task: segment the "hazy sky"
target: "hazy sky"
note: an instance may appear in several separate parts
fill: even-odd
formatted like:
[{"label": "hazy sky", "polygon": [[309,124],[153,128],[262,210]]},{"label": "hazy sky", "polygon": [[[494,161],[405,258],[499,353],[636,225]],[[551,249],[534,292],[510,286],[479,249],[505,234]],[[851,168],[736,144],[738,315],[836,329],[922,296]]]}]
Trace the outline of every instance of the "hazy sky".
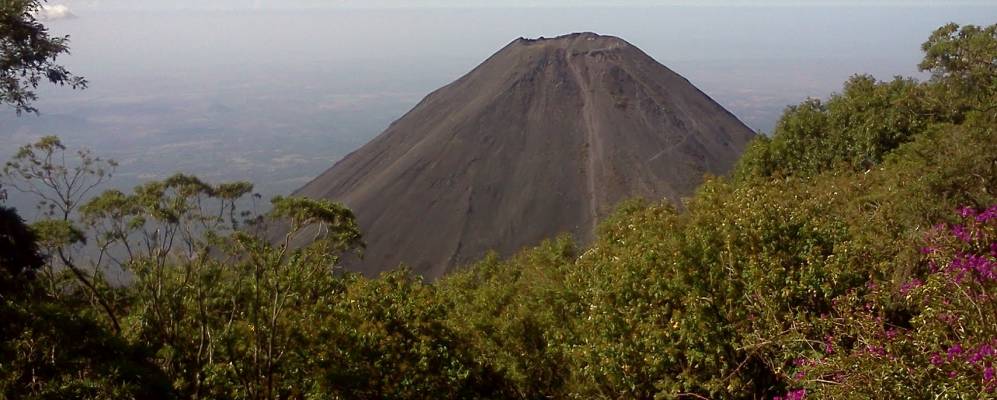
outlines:
[{"label": "hazy sky", "polygon": [[992,4],[991,0],[737,0],[487,0],[66,0],[59,3],[80,7],[117,8],[144,8],[167,9],[192,8],[294,8],[298,7],[315,8],[422,8],[484,7],[497,8],[522,7],[606,6],[613,7],[657,6],[705,6],[712,7],[743,6],[866,6],[934,6],[943,7]]}]

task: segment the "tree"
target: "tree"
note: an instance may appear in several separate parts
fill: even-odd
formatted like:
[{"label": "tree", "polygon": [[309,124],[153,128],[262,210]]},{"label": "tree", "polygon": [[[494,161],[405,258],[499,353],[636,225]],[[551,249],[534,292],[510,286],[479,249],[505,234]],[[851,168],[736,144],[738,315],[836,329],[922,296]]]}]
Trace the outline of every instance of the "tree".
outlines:
[{"label": "tree", "polygon": [[0,207],[0,297],[5,297],[13,291],[21,291],[24,281],[33,277],[35,272],[43,266],[45,261],[39,251],[36,236],[17,214],[13,208]]},{"label": "tree", "polygon": [[43,0],[5,0],[0,3],[0,102],[13,107],[19,116],[22,112],[39,113],[32,103],[38,98],[35,91],[42,82],[47,81],[53,84],[79,89],[86,88],[87,82],[85,78],[73,75],[67,68],[55,62],[60,55],[69,53],[69,36],[51,36],[47,28],[36,19],[35,14],[41,9]]},{"label": "tree", "polygon": [[960,26],[954,23],[950,23],[936,30],[922,46],[925,56],[919,67],[921,71],[931,72],[933,81],[939,84],[940,88],[948,91],[945,100],[967,109],[993,110],[997,105],[993,100],[997,92],[997,24],[984,27],[972,25]]},{"label": "tree", "polygon": [[12,208],[0,207],[0,322],[0,398],[44,399],[49,398],[141,398],[151,399],[172,398],[172,391],[163,375],[143,352],[143,346],[133,346],[108,332],[107,327],[74,307],[74,299],[70,296],[51,296],[42,289],[36,272],[46,264],[41,248],[54,242],[63,243],[81,239],[82,234],[63,221],[51,219],[29,227]]},{"label": "tree", "polygon": [[882,163],[891,152],[931,131],[932,125],[964,123],[974,113],[992,113],[997,110],[997,24],[986,27],[949,24],[936,30],[922,46],[924,57],[918,68],[933,74],[930,80],[922,82],[909,78],[896,77],[891,81],[879,81],[867,75],[856,75],[846,82],[841,93],[832,95],[827,101],[811,99],[786,109],[771,137],[758,137],[748,148],[734,172],[739,181],[753,177],[792,176],[811,177],[825,172],[847,168],[864,172]]},{"label": "tree", "polygon": [[34,230],[39,236],[40,241],[51,257],[56,259],[73,274],[77,281],[86,287],[105,311],[116,332],[120,332],[119,323],[109,302],[94,283],[74,261],[68,250],[71,246],[85,241],[85,235],[73,225],[73,214],[91,191],[109,179],[118,163],[91,155],[89,150],[81,149],[74,155],[67,155],[66,148],[57,136],[45,136],[36,143],[21,147],[12,160],[7,162],[0,174],[0,179],[15,190],[36,196],[39,200],[38,206],[47,218],[35,223]]},{"label": "tree", "polygon": [[38,206],[46,217],[68,221],[76,210],[93,190],[110,178],[117,166],[116,161],[94,156],[89,149],[80,149],[73,154],[69,153],[60,139],[55,136],[45,136],[34,143],[21,147],[11,161],[7,162],[0,173],[0,179],[13,189],[37,197],[39,201]]}]

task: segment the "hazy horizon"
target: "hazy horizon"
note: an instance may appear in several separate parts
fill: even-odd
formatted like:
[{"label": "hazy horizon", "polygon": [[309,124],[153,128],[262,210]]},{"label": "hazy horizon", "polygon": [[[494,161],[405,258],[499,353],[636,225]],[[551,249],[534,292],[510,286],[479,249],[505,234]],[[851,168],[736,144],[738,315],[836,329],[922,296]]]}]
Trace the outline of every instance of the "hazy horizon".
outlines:
[{"label": "hazy horizon", "polygon": [[65,0],[52,2],[82,9],[152,9],[156,10],[179,9],[338,9],[349,8],[356,9],[439,8],[555,8],[582,7],[791,7],[799,8],[814,7],[937,7],[970,6],[992,6],[991,2],[984,0],[818,0],[802,2],[798,0],[340,0],[336,1],[322,0],[213,0],[208,2],[195,0]]},{"label": "hazy horizon", "polygon": [[868,73],[885,80],[895,75],[916,76],[921,44],[932,30],[945,23],[988,24],[997,19],[997,6],[983,6],[983,2],[957,2],[961,7],[943,7],[937,2],[878,1],[876,6],[826,0],[823,6],[791,6],[781,1],[758,3],[715,1],[690,7],[687,2],[626,1],[585,3],[604,7],[558,7],[566,2],[513,1],[517,7],[497,8],[495,1],[477,1],[455,8],[452,1],[399,2],[337,2],[298,1],[278,3],[270,1],[173,2],[167,1],[50,1],[49,6],[65,6],[65,15],[56,13],[47,23],[54,33],[72,35],[72,55],[61,59],[71,70],[90,79],[90,89],[80,92],[48,87],[40,90],[42,116],[15,116],[12,109],[0,110],[0,154],[6,160],[18,147],[42,135],[57,134],[72,146],[86,146],[123,162],[113,185],[124,188],[180,170],[215,180],[250,180],[267,196],[292,191],[379,133],[428,93],[455,80],[513,39],[589,31],[622,37],[689,80],[754,129],[769,132],[784,107],[810,97],[828,97],[853,73]]}]

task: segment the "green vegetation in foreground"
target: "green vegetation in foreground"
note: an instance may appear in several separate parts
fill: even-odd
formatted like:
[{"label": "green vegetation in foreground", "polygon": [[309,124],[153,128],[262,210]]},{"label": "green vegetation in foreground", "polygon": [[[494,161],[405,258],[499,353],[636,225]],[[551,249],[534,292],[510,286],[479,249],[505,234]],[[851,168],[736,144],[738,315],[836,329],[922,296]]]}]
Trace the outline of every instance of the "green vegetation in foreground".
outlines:
[{"label": "green vegetation in foreground", "polygon": [[[631,200],[603,223],[592,247],[579,250],[570,238],[553,239],[504,261],[493,256],[429,285],[402,269],[371,280],[336,269],[338,256],[364,248],[352,213],[338,204],[295,198],[275,198],[272,212],[260,217],[239,207],[251,199],[252,185],[241,183],[214,185],[184,174],[139,186],[131,193],[108,191],[81,204],[80,191],[105,181],[117,165],[84,152],[70,155],[55,137],[24,147],[2,171],[7,187],[37,192],[49,217],[27,228],[12,211],[3,209],[0,236],[0,398],[420,399],[429,398],[661,398],[665,399],[764,398],[997,398],[997,391],[997,135],[997,27],[955,26],[940,27],[925,44],[921,68],[933,74],[926,83],[900,77],[886,83],[858,75],[827,101],[809,100],[787,109],[772,136],[756,139],[730,179],[710,179],[679,213],[669,204]],[[132,280],[126,285],[109,285],[104,271],[127,270]],[[265,238],[267,224],[289,227],[287,238]],[[308,235],[314,243],[298,250],[287,245],[295,235]],[[84,244],[100,256],[82,257]]]}]

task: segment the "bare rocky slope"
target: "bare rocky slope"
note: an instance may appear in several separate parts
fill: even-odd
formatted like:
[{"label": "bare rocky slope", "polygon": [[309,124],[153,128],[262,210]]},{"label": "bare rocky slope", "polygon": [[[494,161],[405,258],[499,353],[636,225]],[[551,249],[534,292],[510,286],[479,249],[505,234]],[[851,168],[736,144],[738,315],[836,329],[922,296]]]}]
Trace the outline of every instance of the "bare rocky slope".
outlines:
[{"label": "bare rocky slope", "polygon": [[491,248],[503,256],[567,231],[584,244],[592,239],[595,226],[619,201],[638,196],[654,199],[667,198],[676,203],[693,192],[707,174],[727,174],[754,132],[689,82],[622,39],[590,33],[578,33],[550,39],[516,39],[465,76],[431,94],[371,142],[344,158],[323,174],[297,191],[294,195],[340,200],[355,211],[368,246],[364,260],[347,260],[347,267],[372,276],[403,264],[431,279],[480,258]]}]

